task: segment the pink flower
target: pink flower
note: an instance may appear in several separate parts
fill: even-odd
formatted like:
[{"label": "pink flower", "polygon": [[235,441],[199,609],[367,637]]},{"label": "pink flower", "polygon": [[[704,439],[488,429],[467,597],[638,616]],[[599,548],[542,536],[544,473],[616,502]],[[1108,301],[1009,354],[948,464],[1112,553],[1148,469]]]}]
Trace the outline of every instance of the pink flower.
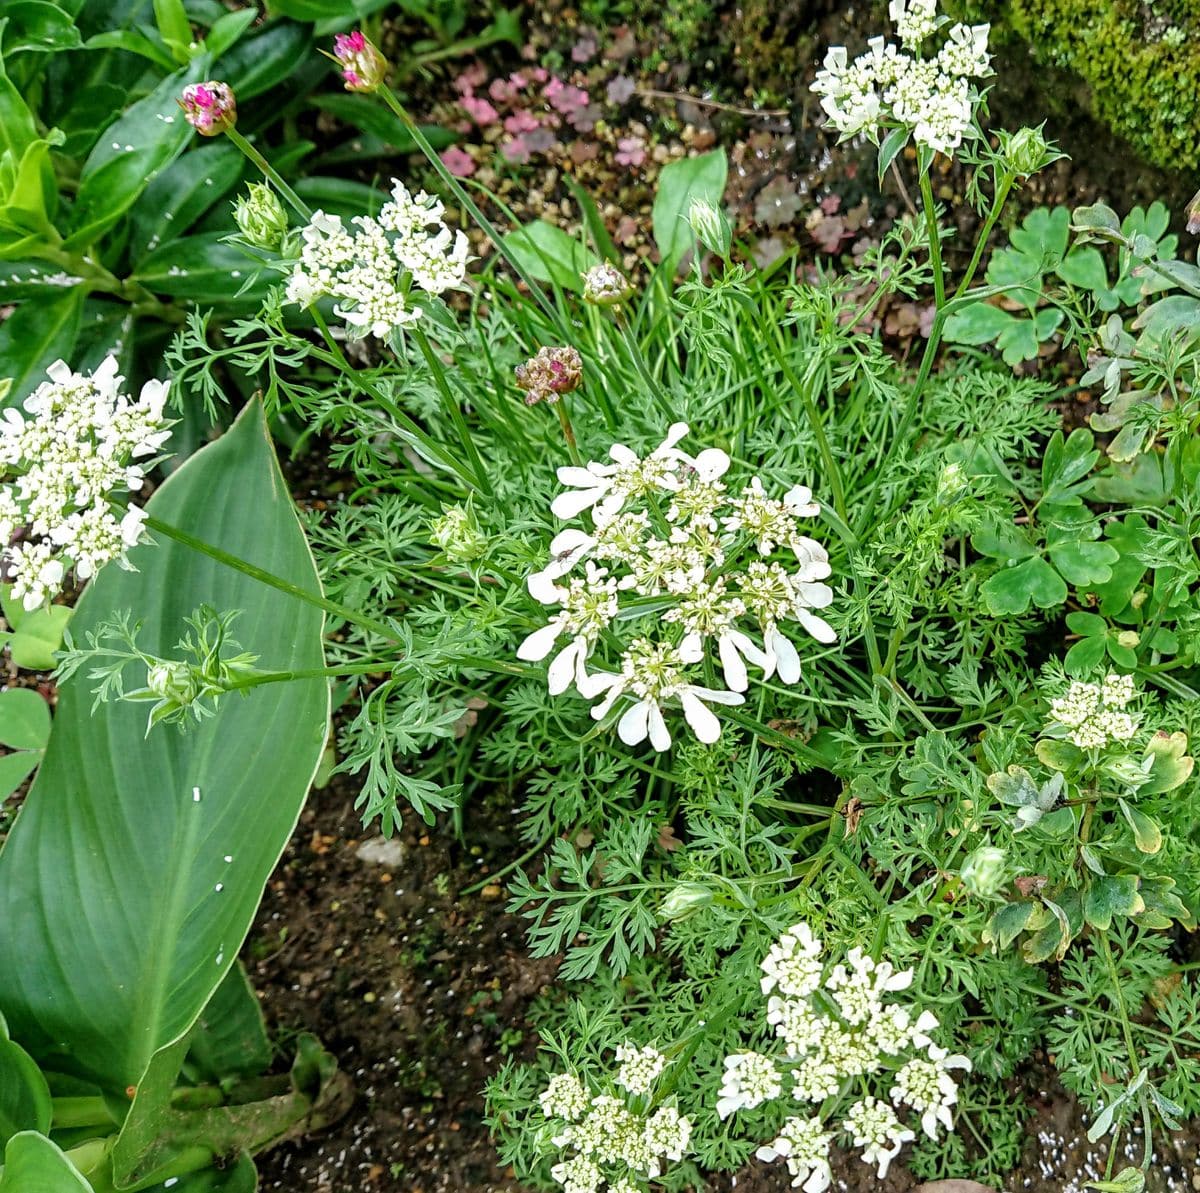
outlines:
[{"label": "pink flower", "polygon": [[460,101],[462,106],[476,123],[482,127],[497,123],[499,119],[499,114],[492,104],[480,97],[470,96],[463,96]]},{"label": "pink flower", "polygon": [[442,152],[440,159],[450,173],[457,177],[469,177],[476,171],[476,164],[469,154],[459,147],[450,147]]},{"label": "pink flower", "polygon": [[218,81],[190,84],[184,87],[178,102],[185,115],[185,120],[203,136],[216,136],[235,126],[237,118],[236,102],[233,91],[226,83]]},{"label": "pink flower", "polygon": [[504,120],[505,130],[511,134],[515,135],[536,130],[539,126],[538,120],[529,112],[523,110],[513,113]]},{"label": "pink flower", "polygon": [[644,144],[641,138],[631,137],[618,139],[618,151],[614,157],[617,164],[634,167],[640,166],[644,161],[646,156]]},{"label": "pink flower", "polygon": [[501,146],[501,153],[510,164],[523,164],[528,162],[530,158],[530,150],[523,137],[518,136],[507,142]]},{"label": "pink flower", "polygon": [[334,53],[328,56],[338,63],[346,90],[353,92],[373,92],[383,83],[387,68],[387,63],[378,50],[359,29],[347,34],[337,34],[334,40]]},{"label": "pink flower", "polygon": [[501,79],[495,79],[489,84],[488,93],[493,101],[500,104],[511,102],[515,97],[519,89],[508,81]]},{"label": "pink flower", "polygon": [[455,78],[453,82],[454,88],[464,95],[471,95],[477,87],[481,85],[487,79],[487,70],[480,62],[466,69]]}]

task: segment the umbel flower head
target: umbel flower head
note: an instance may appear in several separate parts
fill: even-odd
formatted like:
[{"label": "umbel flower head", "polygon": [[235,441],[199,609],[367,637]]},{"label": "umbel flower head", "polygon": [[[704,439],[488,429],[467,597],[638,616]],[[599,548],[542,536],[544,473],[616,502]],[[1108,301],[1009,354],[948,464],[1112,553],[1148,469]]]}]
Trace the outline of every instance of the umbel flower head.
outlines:
[{"label": "umbel flower head", "polygon": [[680,1162],[688,1149],[693,1126],[670,1101],[658,1104],[655,1085],[669,1059],[656,1048],[622,1043],[615,1049],[616,1071],[595,1082],[570,1072],[555,1074],[539,1097],[540,1108],[555,1130],[550,1141],[563,1157],[551,1168],[551,1175],[567,1193],[598,1193],[602,1190],[640,1190],[663,1174],[667,1162]]},{"label": "umbel flower head", "polygon": [[948,20],[937,14],[937,0],[891,0],[889,12],[901,43],[900,48],[881,37],[870,38],[867,51],[850,61],[845,47],[831,47],[811,89],[819,95],[830,126],[845,138],[860,132],[877,141],[879,125],[907,128],[918,144],[949,154],[973,133],[973,116],[979,93],[971,81],[992,74],[987,46],[990,26],[954,24],[941,46],[926,57],[926,43]]},{"label": "umbel flower head", "polygon": [[219,135],[236,125],[237,113],[235,96],[228,84],[220,81],[208,81],[185,86],[178,101],[187,122],[202,135],[211,137]]},{"label": "umbel flower head", "polygon": [[338,34],[334,40],[334,53],[325,55],[338,63],[345,89],[351,92],[374,92],[384,83],[388,66],[387,61],[369,39],[358,29],[347,34]]},{"label": "umbel flower head", "polygon": [[23,404],[25,415],[8,408],[0,424],[0,540],[4,569],[15,596],[29,610],[51,601],[72,569],[79,580],[87,580],[112,559],[123,563],[126,551],[141,539],[145,512],[133,505],[115,514],[109,502],[128,491],[137,491],[170,434],[170,423],[163,415],[167,386],[161,381],[148,381],[136,401],[123,393],[116,359],[110,356],[89,376],[74,373],[62,360],[47,369],[48,377]]},{"label": "umbel flower head", "polygon": [[375,217],[357,216],[350,220],[354,230],[348,230],[340,217],[317,211],[302,232],[302,251],[287,283],[286,300],[307,308],[326,296],[338,300],[333,312],[346,323],[349,333],[360,338],[369,334],[382,338],[419,317],[420,311],[409,302],[413,286],[435,296],[464,285],[470,245],[463,231],[452,232],[443,222],[444,204],[422,191],[414,197],[400,181],[393,179],[392,198]]},{"label": "umbel flower head", "polygon": [[[721,724],[709,705],[741,705],[750,682],[747,663],[789,685],[800,679],[800,655],[789,634],[793,623],[823,644],[837,639],[832,627],[813,611],[831,604],[830,568],[824,547],[801,533],[801,521],[820,512],[808,489],[798,485],[779,498],[770,497],[756,476],[738,492],[730,492],[723,480],[732,462],[724,450],[708,449],[691,456],[677,446],[689,429],[677,422],[660,445],[643,458],[621,443],[610,447],[610,462],[558,468],[565,489],[550,506],[557,518],[572,519],[590,509],[593,529],[569,527],[552,539],[548,566],[527,578],[531,596],[558,611],[521,643],[517,657],[536,662],[554,654],[547,673],[550,692],[558,696],[573,686],[586,699],[600,698],[591,715],[598,720],[620,707],[617,732],[629,746],[648,739],[660,751],[672,744],[665,711],[678,707],[697,738],[709,744],[719,737]],[[716,663],[725,688],[703,683],[704,665]]]},{"label": "umbel flower head", "polygon": [[[939,1024],[931,1012],[891,1000],[912,985],[913,970],[897,971],[888,960],[876,961],[857,947],[848,950],[843,963],[828,965],[822,945],[804,921],[783,932],[762,962],[762,993],[768,997],[766,1021],[782,1044],[774,1053],[746,1052],[729,1055],[715,1108],[722,1119],[785,1096],[799,1112],[785,1121],[776,1138],[755,1153],[764,1161],[784,1160],[796,1186],[808,1193],[822,1193],[831,1185],[830,1146],[839,1135],[861,1149],[863,1161],[875,1167],[881,1180],[905,1142],[915,1139],[915,1131],[899,1118],[906,1109],[919,1115],[921,1128],[933,1139],[941,1126],[951,1131],[958,1089],[952,1071],[970,1071],[970,1061],[936,1045],[929,1035]],[[832,1101],[852,1088],[859,1099],[844,1109]]]},{"label": "umbel flower head", "polygon": [[542,401],[555,404],[563,394],[575,391],[582,382],[583,368],[582,360],[577,350],[569,346],[557,347],[541,347],[535,356],[515,368],[515,376],[518,387],[526,393],[526,405],[534,405]]}]

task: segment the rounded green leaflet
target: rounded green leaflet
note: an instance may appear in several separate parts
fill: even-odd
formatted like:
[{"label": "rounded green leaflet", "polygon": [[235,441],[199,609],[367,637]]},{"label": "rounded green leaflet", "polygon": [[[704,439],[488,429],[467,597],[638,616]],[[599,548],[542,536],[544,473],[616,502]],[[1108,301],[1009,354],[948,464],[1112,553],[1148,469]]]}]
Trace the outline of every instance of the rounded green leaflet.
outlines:
[{"label": "rounded green leaflet", "polygon": [[[236,958],[266,881],[297,819],[324,745],[329,709],[328,683],[320,679],[269,685],[223,699],[216,715],[184,731],[165,725],[147,736],[144,707],[127,703],[103,704],[94,717],[88,680],[79,676],[63,684],[51,739],[40,773],[0,855],[0,973],[0,1006],[14,1035],[39,1061],[121,1092],[140,1081],[155,1053],[187,1033]],[[262,585],[198,553],[166,541],[133,550],[134,573],[110,566],[91,584],[79,602],[72,628],[80,639],[122,608],[144,623],[140,642],[149,651],[171,656],[187,615],[203,602],[242,612],[235,626],[239,641],[270,670],[321,668],[321,611]],[[270,444],[261,407],[252,403],[226,435],[188,460],[158,491],[147,506],[153,514],[316,593],[317,574]]]},{"label": "rounded green leaflet", "polygon": [[4,1163],[0,1171],[0,1193],[92,1193],[92,1187],[55,1143],[45,1136],[33,1131],[24,1131],[9,1140],[4,1153]]}]

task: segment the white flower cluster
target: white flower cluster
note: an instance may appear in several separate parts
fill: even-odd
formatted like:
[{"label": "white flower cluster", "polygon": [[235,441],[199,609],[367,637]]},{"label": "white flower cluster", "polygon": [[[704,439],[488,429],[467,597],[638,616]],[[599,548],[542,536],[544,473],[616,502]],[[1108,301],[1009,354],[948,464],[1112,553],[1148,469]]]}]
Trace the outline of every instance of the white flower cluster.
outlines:
[{"label": "white flower cluster", "polygon": [[[555,652],[548,671],[549,691],[557,696],[573,685],[585,699],[602,698],[591,714],[601,720],[622,700],[627,704],[618,722],[618,736],[630,746],[648,738],[656,750],[666,750],[672,744],[663,709],[678,704],[698,739],[709,744],[720,736],[720,723],[708,704],[741,705],[750,682],[746,662],[790,685],[800,678],[800,655],[782,627],[793,622],[821,643],[835,642],[836,633],[815,611],[831,604],[830,566],[823,546],[800,533],[801,520],[820,513],[809,489],[797,485],[778,500],[768,495],[757,476],[737,494],[728,492],[723,479],[732,462],[724,450],[708,449],[691,456],[678,448],[689,427],[676,422],[663,442],[643,459],[621,443],[610,447],[611,462],[558,468],[558,478],[567,488],[550,506],[556,517],[570,520],[590,509],[593,529],[567,528],[550,542],[550,564],[527,579],[530,593],[541,603],[558,609],[547,624],[529,635],[517,650],[521,660],[540,661]],[[724,690],[697,682],[696,670],[719,664]]]},{"label": "white flower cluster", "polygon": [[990,26],[955,24],[933,58],[922,56],[923,43],[948,19],[936,14],[936,0],[891,0],[890,13],[903,49],[879,36],[868,40],[868,50],[850,62],[845,47],[831,47],[811,89],[819,95],[830,125],[845,137],[864,131],[874,139],[881,122],[908,128],[918,143],[949,154],[970,134],[978,93],[971,80],[992,74],[987,46]]},{"label": "white flower cluster", "polygon": [[1064,729],[1069,740],[1081,749],[1101,748],[1115,741],[1129,741],[1140,727],[1137,717],[1125,710],[1137,695],[1132,676],[1109,672],[1101,684],[1076,681],[1071,683],[1065,695],[1051,702],[1051,712],[1054,720]]},{"label": "white flower cluster", "polygon": [[89,376],[74,373],[63,360],[48,367],[48,377],[23,404],[27,417],[10,407],[0,422],[0,465],[5,475],[0,487],[0,545],[6,578],[13,586],[13,597],[30,611],[46,603],[60,591],[69,569],[81,580],[87,580],[112,560],[123,561],[126,551],[141,539],[145,512],[131,504],[119,515],[109,505],[114,496],[141,488],[146,470],[170,435],[170,422],[163,415],[168,385],[159,381],[146,382],[137,401],[122,393],[116,357],[109,357]]},{"label": "white flower cluster", "polygon": [[[848,952],[844,962],[828,967],[822,959],[822,945],[803,921],[783,933],[762,962],[761,992],[768,997],[767,1021],[783,1044],[775,1055],[744,1051],[727,1057],[716,1109],[721,1119],[780,1097],[789,1082],[791,1098],[809,1108],[845,1092],[852,1079],[863,1085],[875,1076],[879,1094],[887,1090],[887,1101],[867,1093],[845,1111],[840,1128],[882,1179],[904,1143],[916,1137],[896,1113],[905,1107],[918,1113],[923,1131],[935,1139],[940,1125],[952,1130],[957,1088],[951,1070],[970,1070],[970,1061],[937,1046],[928,1035],[939,1025],[933,1013],[890,1001],[887,997],[911,986],[912,970],[897,972],[888,961],[876,962],[856,947]],[[785,1160],[795,1186],[802,1186],[806,1193],[822,1193],[833,1181],[828,1151],[839,1131],[827,1125],[819,1114],[788,1117],[775,1140],[759,1148],[756,1155],[764,1161]]]},{"label": "white flower cluster", "polygon": [[350,333],[360,338],[369,334],[382,338],[420,316],[409,300],[413,284],[433,296],[463,286],[470,246],[464,231],[453,232],[443,223],[444,204],[423,191],[413,197],[402,183],[393,179],[392,200],[384,205],[376,217],[356,216],[351,221],[357,230],[347,230],[340,217],[317,211],[302,232],[302,251],[287,284],[286,300],[307,308],[325,296],[339,300],[333,312],[345,322]]},{"label": "white flower cluster", "polygon": [[551,1175],[567,1193],[638,1193],[663,1173],[666,1161],[681,1161],[687,1150],[692,1130],[690,1121],[669,1103],[653,1106],[653,1086],[669,1062],[661,1052],[650,1046],[639,1048],[627,1043],[616,1048],[617,1070],[605,1088],[625,1090],[625,1095],[596,1091],[573,1073],[555,1074],[538,1098],[545,1117],[555,1121],[556,1132],[551,1141],[555,1147],[571,1153],[551,1168]]}]

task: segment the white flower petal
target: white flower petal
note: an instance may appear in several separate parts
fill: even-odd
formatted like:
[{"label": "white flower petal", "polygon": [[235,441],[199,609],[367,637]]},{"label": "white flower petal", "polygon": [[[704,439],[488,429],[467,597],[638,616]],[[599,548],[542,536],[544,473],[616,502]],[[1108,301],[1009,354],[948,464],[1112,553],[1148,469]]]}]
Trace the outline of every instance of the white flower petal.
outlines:
[{"label": "white flower petal", "polygon": [[650,702],[642,700],[634,703],[625,711],[618,722],[617,731],[620,740],[627,745],[637,745],[645,739],[649,731],[650,708],[655,707]]},{"label": "white flower petal", "polygon": [[720,721],[704,704],[696,695],[693,689],[685,689],[680,692],[680,698],[685,718],[699,741],[706,744],[712,744],[719,739],[721,731]]},{"label": "white flower petal", "polygon": [[555,620],[533,632],[522,642],[517,651],[517,657],[524,661],[539,661],[545,658],[553,648],[562,631],[561,625]]}]

